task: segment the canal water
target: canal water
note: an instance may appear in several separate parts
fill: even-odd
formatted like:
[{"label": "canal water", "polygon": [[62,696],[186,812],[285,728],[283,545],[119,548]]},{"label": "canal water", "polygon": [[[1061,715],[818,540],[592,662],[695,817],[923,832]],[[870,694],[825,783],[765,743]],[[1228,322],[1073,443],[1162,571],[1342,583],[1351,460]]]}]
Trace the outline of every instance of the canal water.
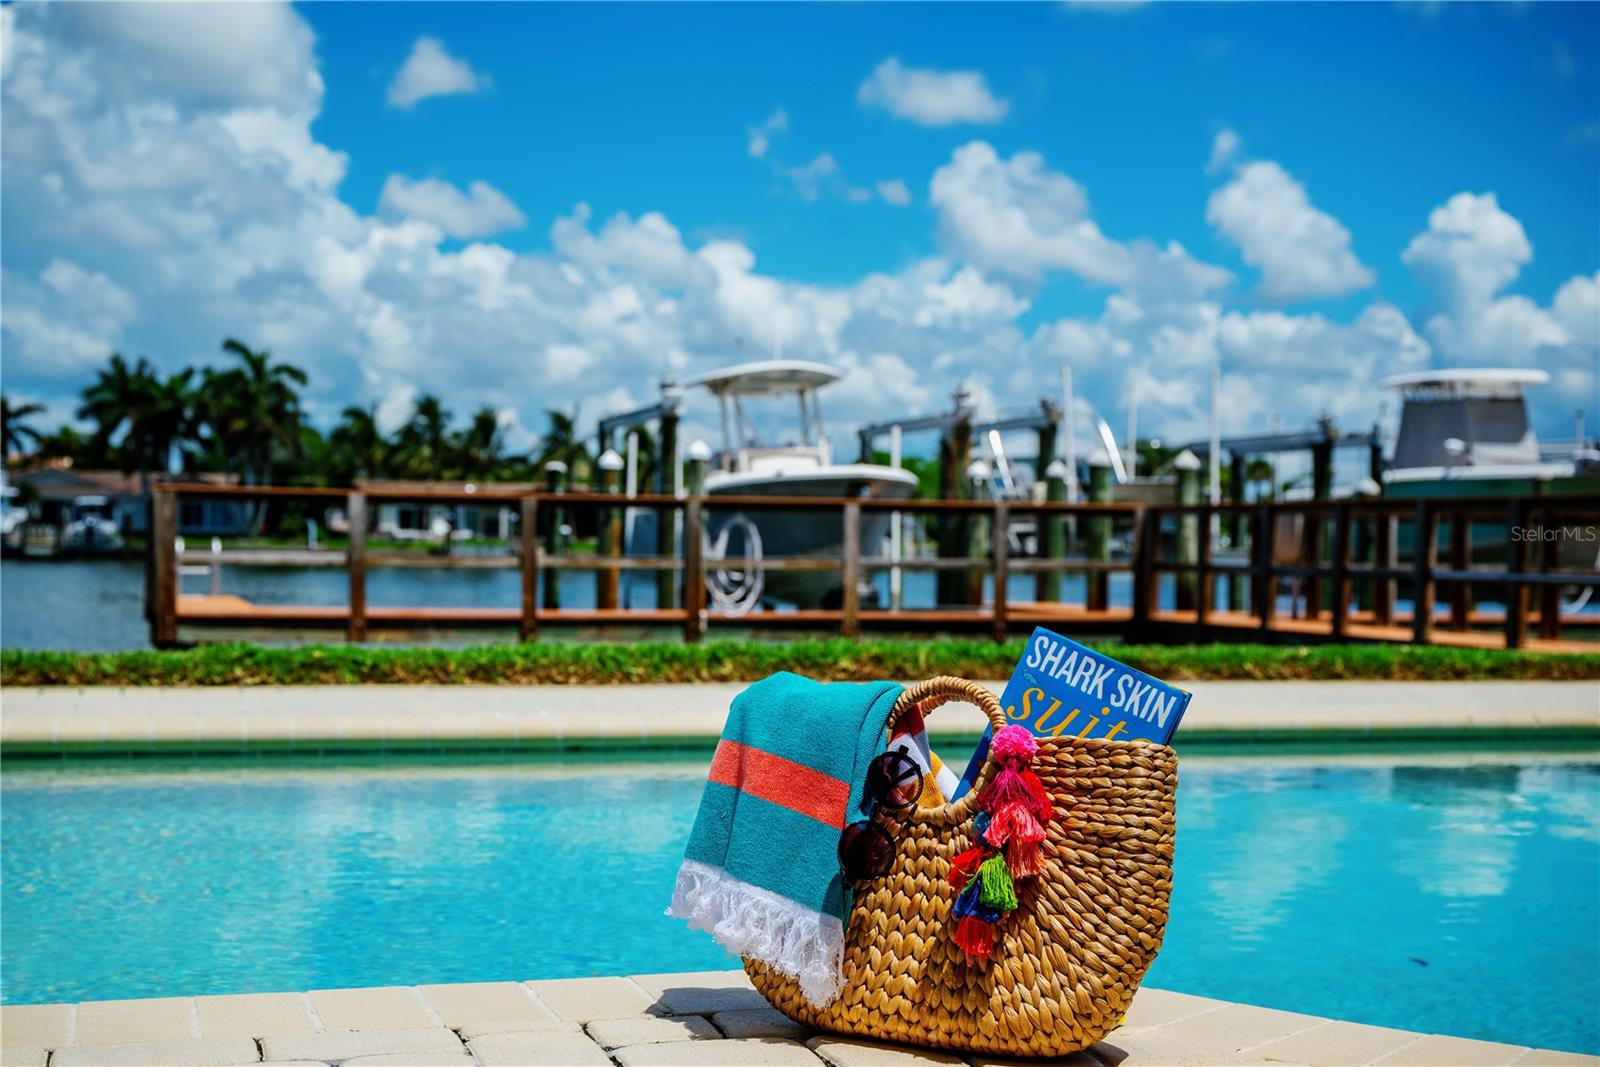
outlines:
[{"label": "canal water", "polygon": [[[144,616],[144,570],[140,561],[104,560],[47,561],[7,560],[0,562],[0,648],[113,651],[148,648],[148,625]],[[453,607],[516,607],[520,602],[520,574],[514,570],[407,568],[374,568],[368,572],[368,606]],[[224,568],[221,591],[261,604],[342,605],[348,602],[347,576],[341,568],[233,567]],[[565,571],[560,576],[563,607],[592,607],[595,602],[595,574]],[[623,604],[637,609],[656,606],[654,579],[650,574],[624,572]],[[902,602],[907,607],[933,607],[935,577],[931,572],[906,572]],[[1036,600],[1033,575],[1019,574],[1010,579],[1007,596],[1013,601]],[[1131,575],[1113,574],[1109,585],[1112,605],[1131,603]],[[1065,576],[1063,600],[1081,603],[1085,592],[1082,576]],[[211,591],[208,575],[184,576],[183,592],[199,594]],[[880,600],[888,603],[888,574],[877,575]],[[341,635],[330,629],[322,639],[339,640]]]}]

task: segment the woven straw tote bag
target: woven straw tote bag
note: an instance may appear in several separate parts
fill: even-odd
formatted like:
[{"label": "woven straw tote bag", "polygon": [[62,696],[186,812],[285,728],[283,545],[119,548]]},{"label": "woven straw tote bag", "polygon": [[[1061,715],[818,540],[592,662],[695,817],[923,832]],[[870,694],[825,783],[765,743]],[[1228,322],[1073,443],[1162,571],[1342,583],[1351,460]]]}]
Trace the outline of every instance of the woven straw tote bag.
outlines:
[{"label": "woven straw tote bag", "polygon": [[[939,1048],[1023,1056],[1057,1056],[1093,1045],[1118,1025],[1160,946],[1168,913],[1175,831],[1176,756],[1170,747],[1147,742],[1058,737],[1041,738],[1032,764],[1056,810],[1046,828],[1043,873],[1017,883],[1018,907],[1000,921],[991,957],[968,958],[954,941],[951,910],[958,889],[949,882],[951,859],[971,846],[977,798],[997,768],[991,759],[971,790],[953,804],[877,816],[898,843],[890,873],[858,885],[846,932],[843,993],[824,1009],[811,1005],[795,982],[747,958],[744,966],[754,986],[777,1008],[800,1024],[847,1034]],[[984,711],[996,731],[1008,721],[990,691],[964,679],[940,676],[906,689],[890,714],[890,727],[904,710],[919,703],[925,713],[948,701],[970,702]]]}]

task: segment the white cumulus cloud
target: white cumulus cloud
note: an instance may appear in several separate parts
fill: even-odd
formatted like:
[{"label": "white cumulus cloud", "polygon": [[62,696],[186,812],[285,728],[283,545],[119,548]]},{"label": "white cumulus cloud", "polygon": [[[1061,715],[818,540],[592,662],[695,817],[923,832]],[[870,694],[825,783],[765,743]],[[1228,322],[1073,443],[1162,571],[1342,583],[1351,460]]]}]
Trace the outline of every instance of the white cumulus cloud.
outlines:
[{"label": "white cumulus cloud", "polygon": [[774,136],[788,129],[788,114],[780,107],[759,124],[747,127],[747,151],[750,156],[759,159],[765,158],[770,148]]},{"label": "white cumulus cloud", "polygon": [[519,208],[503,193],[483,180],[472,181],[465,192],[445,180],[433,179],[413,180],[398,174],[390,174],[380,193],[380,210],[398,216],[430,222],[450,237],[469,239],[522,228],[527,220]]},{"label": "white cumulus cloud", "polygon": [[912,195],[909,188],[904,181],[897,179],[876,182],[875,188],[880,198],[886,202],[895,206],[908,206],[912,201]]},{"label": "white cumulus cloud", "polygon": [[858,89],[857,100],[863,106],[881,108],[898,117],[926,126],[943,126],[961,123],[992,124],[1003,120],[1009,109],[1009,102],[992,94],[980,71],[945,71],[904,67],[896,56],[882,62]]},{"label": "white cumulus cloud", "polygon": [[953,252],[981,267],[1036,281],[1050,271],[1067,271],[1091,282],[1160,294],[1165,300],[1193,297],[1227,283],[1227,271],[1194,261],[1176,241],[1161,249],[1144,240],[1125,244],[1107,237],[1091,216],[1086,191],[1069,176],[1049,168],[1041,154],[1024,150],[1005,160],[986,142],[972,142],[955,150],[950,161],[934,173],[929,198],[939,214],[941,235]]},{"label": "white cumulus cloud", "polygon": [[1239,247],[1246,262],[1261,269],[1260,296],[1278,302],[1338,296],[1373,284],[1373,273],[1353,255],[1349,231],[1333,217],[1313,206],[1304,187],[1276,163],[1262,160],[1241,166],[1231,182],[1212,194],[1207,209],[1206,220],[1220,234]]},{"label": "white cumulus cloud", "polygon": [[439,96],[478,93],[488,86],[488,78],[477,72],[465,61],[450,55],[438,39],[424,36],[416,40],[407,58],[388,86],[387,99],[391,106],[408,110],[424,99]]}]

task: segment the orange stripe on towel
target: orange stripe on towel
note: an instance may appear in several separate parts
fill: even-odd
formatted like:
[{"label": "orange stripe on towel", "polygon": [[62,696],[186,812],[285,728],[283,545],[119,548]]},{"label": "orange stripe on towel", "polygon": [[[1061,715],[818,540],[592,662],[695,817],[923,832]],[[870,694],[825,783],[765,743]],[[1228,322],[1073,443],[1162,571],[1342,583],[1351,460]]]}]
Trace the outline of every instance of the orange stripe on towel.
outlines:
[{"label": "orange stripe on towel", "polygon": [[812,818],[831,827],[842,828],[849,799],[849,787],[847,783],[804,765],[753,747],[724,739],[719,743],[711,765],[709,780],[761,798]]}]

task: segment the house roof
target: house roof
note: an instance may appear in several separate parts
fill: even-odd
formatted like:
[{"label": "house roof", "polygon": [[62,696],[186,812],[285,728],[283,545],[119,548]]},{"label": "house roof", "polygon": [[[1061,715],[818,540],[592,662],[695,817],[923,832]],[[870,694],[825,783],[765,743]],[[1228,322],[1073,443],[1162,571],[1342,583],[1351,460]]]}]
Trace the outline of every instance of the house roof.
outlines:
[{"label": "house roof", "polygon": [[[52,464],[17,473],[10,478],[14,485],[31,487],[42,499],[59,499],[94,494],[116,497],[141,496],[145,487],[141,475],[117,470],[78,468]],[[238,483],[238,475],[213,472],[182,476],[182,481],[218,485],[233,485]],[[152,475],[152,481],[172,480],[168,475]]]}]

